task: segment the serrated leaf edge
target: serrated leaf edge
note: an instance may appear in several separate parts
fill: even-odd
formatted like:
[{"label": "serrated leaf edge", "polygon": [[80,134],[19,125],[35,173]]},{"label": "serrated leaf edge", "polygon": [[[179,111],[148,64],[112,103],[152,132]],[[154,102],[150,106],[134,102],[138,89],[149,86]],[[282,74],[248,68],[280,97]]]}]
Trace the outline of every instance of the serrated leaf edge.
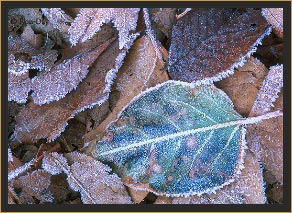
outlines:
[{"label": "serrated leaf edge", "polygon": [[203,80],[198,81],[201,82],[203,84],[209,84],[214,82],[219,81],[234,74],[234,69],[239,68],[237,67],[242,67],[250,56],[257,51],[257,46],[263,44],[261,43],[265,36],[269,36],[272,31],[272,27],[270,26],[268,26],[264,33],[260,36],[250,48],[251,50],[244,56],[240,57],[238,61],[233,64],[230,68],[212,77],[203,79]]}]

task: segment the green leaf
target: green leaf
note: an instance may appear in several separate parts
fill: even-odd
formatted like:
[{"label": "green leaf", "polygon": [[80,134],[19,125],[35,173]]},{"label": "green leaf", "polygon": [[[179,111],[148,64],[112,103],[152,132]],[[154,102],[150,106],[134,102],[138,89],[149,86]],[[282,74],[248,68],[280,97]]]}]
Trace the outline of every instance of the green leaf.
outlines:
[{"label": "green leaf", "polygon": [[244,119],[233,109],[233,104],[225,93],[213,86],[195,86],[191,84],[175,81],[169,81],[144,92],[133,100],[131,104],[122,111],[118,120],[109,126],[107,135],[98,143],[95,155],[97,159],[113,166],[115,171],[120,175],[124,183],[129,186],[134,186],[138,189],[150,191],[158,195],[179,196],[185,196],[205,193],[209,193],[230,183],[242,168],[245,130],[241,125]]}]

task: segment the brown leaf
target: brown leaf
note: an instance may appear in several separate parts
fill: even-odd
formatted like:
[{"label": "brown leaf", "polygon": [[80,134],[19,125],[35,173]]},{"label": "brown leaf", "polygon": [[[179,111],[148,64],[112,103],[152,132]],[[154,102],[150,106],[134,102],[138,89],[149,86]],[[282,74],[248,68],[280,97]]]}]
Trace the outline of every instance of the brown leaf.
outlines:
[{"label": "brown leaf", "polygon": [[261,170],[256,158],[251,152],[247,151],[244,161],[245,168],[242,170],[240,175],[236,178],[234,182],[229,185],[225,186],[214,194],[204,194],[200,196],[192,196],[188,198],[172,198],[160,197],[156,200],[155,204],[213,204],[264,204],[266,201],[264,189],[264,185]]},{"label": "brown leaf", "polygon": [[91,66],[101,53],[105,51],[110,44],[115,38],[109,39],[111,40],[106,41],[95,48],[88,52],[83,53],[70,59],[66,60],[62,63],[58,65],[53,67],[49,72],[41,74],[32,80],[32,86],[33,92],[31,96],[33,97],[34,103],[40,105],[61,99],[68,93],[75,89],[80,82],[86,77],[89,71],[89,67]]},{"label": "brown leaf", "polygon": [[[52,202],[53,200],[52,194],[49,190],[48,188],[50,184],[50,179],[51,175],[48,173],[42,170],[38,170],[31,172],[24,176],[22,176],[14,181],[14,187],[23,190],[21,191],[25,191],[28,196],[34,197],[40,201],[42,203],[48,202]],[[24,203],[26,202],[21,202]]]},{"label": "brown leaf", "polygon": [[283,8],[262,8],[262,14],[266,19],[272,26],[273,27],[273,31],[281,38],[283,38]]},{"label": "brown leaf", "polygon": [[274,107],[273,103],[276,99],[278,96],[278,94],[283,86],[283,65],[277,65],[271,67],[263,83],[262,84],[261,88],[258,93],[257,97],[254,103],[250,112],[249,116],[257,116],[262,115],[270,111],[271,107]]},{"label": "brown leaf", "polygon": [[80,40],[83,42],[93,37],[94,34],[99,31],[102,24],[112,21],[119,32],[119,49],[123,49],[127,44],[133,35],[129,35],[129,32],[135,30],[136,24],[138,18],[139,8],[80,8],[80,14],[78,14],[74,21],[69,28],[70,38],[71,43],[74,45]]},{"label": "brown leaf", "polygon": [[68,177],[67,180],[69,184],[72,189],[81,193],[81,198],[84,204],[127,204],[131,203],[130,197],[127,194],[127,192],[119,177],[115,174],[107,174],[112,170],[107,166],[98,161],[93,158],[80,153],[74,152],[66,155],[70,160],[73,164],[69,166],[66,159],[62,155],[55,153],[50,154],[44,158],[43,167],[45,170],[53,174],[57,174],[62,171],[66,173]]},{"label": "brown leaf", "polygon": [[[113,110],[101,124],[94,130],[88,133],[85,137],[85,141],[90,141],[96,139],[97,135],[102,136],[106,130],[107,126],[112,122],[117,119],[119,113],[133,98],[144,90],[157,84],[168,80],[168,76],[167,73],[161,70],[164,66],[164,62],[157,57],[154,47],[149,37],[147,36],[137,40],[127,56],[125,61],[118,74],[114,89],[120,92],[118,100]],[[165,58],[167,58],[167,51],[162,47],[159,48]]]},{"label": "brown leaf", "polygon": [[[264,168],[272,173],[280,183],[283,183],[283,117],[277,117],[279,118],[274,118],[264,121],[260,123],[247,126],[247,136],[246,134],[248,144],[251,150],[257,157],[262,163]],[[274,106],[282,108],[283,106],[283,95],[284,94],[280,93],[280,97],[277,100]]]},{"label": "brown leaf", "polygon": [[134,202],[134,203],[138,204],[142,202],[146,197],[148,194],[148,192],[146,191],[136,190],[132,188],[128,187],[128,190],[131,197]]},{"label": "brown leaf", "polygon": [[[104,53],[100,55],[98,59],[91,68],[91,70],[85,79],[80,84],[75,91],[71,92],[65,97],[57,102],[53,102],[49,104],[38,106],[33,103],[28,104],[19,114],[16,119],[16,123],[14,135],[17,138],[21,141],[35,141],[41,138],[47,138],[48,141],[52,141],[62,133],[67,125],[67,121],[72,118],[76,114],[88,108],[90,108],[96,105],[100,105],[107,100],[113,80],[122,63],[128,49],[118,50],[118,41],[114,41],[111,45]],[[132,43],[135,38],[128,42]]]},{"label": "brown leaf", "polygon": [[172,28],[174,24],[176,21],[176,8],[149,8],[149,12],[152,20],[153,20],[154,24],[155,25],[168,37],[170,37]]},{"label": "brown leaf", "polygon": [[249,9],[245,13],[239,10],[227,9],[202,8],[200,9],[194,9],[190,11],[184,16],[178,20],[177,24],[173,28],[169,57],[169,73],[171,78],[175,80],[180,80],[190,82],[201,80],[206,83],[220,80],[225,77],[233,73],[234,68],[243,65],[245,58],[250,56],[255,51],[256,47],[261,41],[265,35],[269,34],[271,30],[266,21],[262,16],[259,10]]},{"label": "brown leaf", "polygon": [[268,71],[266,67],[257,59],[253,57],[250,57],[243,67],[240,67],[235,70],[233,75],[222,80],[218,82],[216,82],[216,86],[223,90],[229,96],[232,101],[234,105],[234,109],[242,115],[246,117],[248,116],[258,93],[260,87],[264,79],[264,78]]}]

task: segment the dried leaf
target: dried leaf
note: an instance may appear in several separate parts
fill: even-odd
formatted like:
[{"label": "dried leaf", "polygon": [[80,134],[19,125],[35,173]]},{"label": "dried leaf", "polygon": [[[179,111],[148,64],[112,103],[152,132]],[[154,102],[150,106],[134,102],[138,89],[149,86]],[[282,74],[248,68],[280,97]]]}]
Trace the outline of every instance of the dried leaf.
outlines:
[{"label": "dried leaf", "polygon": [[[242,167],[243,159],[243,148],[245,144],[244,136],[245,132],[242,124],[254,123],[267,118],[268,113],[263,117],[243,119],[233,108],[231,100],[220,90],[211,86],[198,86],[181,82],[169,81],[147,90],[134,98],[131,104],[121,112],[118,120],[110,125],[106,136],[97,143],[95,157],[106,163],[112,163],[126,185],[135,189],[149,191],[158,195],[179,196],[187,196],[197,194],[209,193],[230,183]],[[279,112],[273,112],[269,117],[283,115]],[[146,185],[143,187],[137,185],[137,183]]]},{"label": "dried leaf", "polygon": [[[246,128],[248,129],[247,140],[248,144],[251,150],[257,157],[261,162],[266,170],[271,172],[276,178],[279,183],[283,183],[283,117],[275,118],[270,120],[264,121],[260,123],[251,125]],[[282,108],[283,104],[283,100],[280,97],[278,107]],[[282,92],[281,95],[282,98]]]},{"label": "dried leaf", "polygon": [[262,8],[262,14],[266,19],[272,26],[273,27],[273,31],[281,38],[283,38],[283,8]]},{"label": "dried leaf", "polygon": [[235,67],[242,66],[246,58],[250,56],[256,50],[256,46],[261,43],[262,39],[272,31],[258,10],[249,9],[245,12],[241,14],[230,9],[216,9],[204,8],[202,9],[194,9],[178,20],[177,24],[173,28],[169,57],[169,74],[172,79],[190,82],[201,80],[208,82],[217,81],[233,73]]},{"label": "dried leaf", "polygon": [[80,40],[83,42],[93,37],[94,34],[99,31],[101,26],[105,23],[112,21],[119,32],[119,49],[123,49],[124,47],[128,48],[127,44],[129,40],[132,40],[133,34],[129,35],[130,31],[136,30],[136,23],[138,18],[139,8],[82,8],[72,24],[69,29],[71,43],[74,45]]},{"label": "dried leaf", "polygon": [[175,198],[159,197],[155,202],[155,204],[264,204],[266,201],[263,178],[262,177],[262,172],[260,167],[255,156],[251,152],[247,151],[244,161],[245,168],[241,171],[241,175],[235,179],[234,183],[224,187],[219,191],[215,194],[206,194],[199,196],[194,196],[187,198]]},{"label": "dried leaf", "polygon": [[53,201],[53,197],[51,192],[50,192],[48,188],[50,184],[50,178],[52,176],[48,173],[42,170],[36,170],[26,175],[21,177],[14,181],[14,187],[19,188],[26,192],[29,196],[32,196],[41,201],[41,203],[47,202],[51,202]]},{"label": "dried leaf", "polygon": [[270,111],[271,107],[274,107],[273,102],[278,98],[278,94],[283,86],[283,65],[277,65],[271,67],[263,83],[252,108],[249,116],[255,116],[262,115]]},{"label": "dried leaf", "polygon": [[247,117],[249,114],[256,98],[260,87],[264,79],[266,74],[268,73],[268,69],[257,59],[253,57],[250,57],[243,67],[239,67],[239,68],[235,70],[233,75],[222,80],[218,82],[216,82],[216,86],[223,90],[229,96],[232,101],[234,105],[234,109],[238,112],[243,116]]},{"label": "dried leaf", "polygon": [[101,53],[105,51],[110,44],[114,39],[112,39],[105,42],[104,43],[88,52],[79,55],[67,60],[51,69],[50,72],[42,74],[32,79],[32,86],[33,92],[31,96],[33,97],[34,103],[40,105],[61,99],[68,93],[75,89],[78,85],[87,75],[89,71],[88,68],[91,66]]},{"label": "dried leaf", "polygon": [[108,173],[112,170],[107,166],[102,164],[91,157],[78,153],[74,152],[66,155],[75,162],[70,166],[68,164],[66,159],[61,154],[53,153],[50,154],[44,158],[43,167],[45,170],[52,174],[56,174],[56,170],[58,173],[62,170],[66,173],[68,177],[67,179],[69,184],[72,189],[81,193],[81,198],[84,204],[127,204],[132,203],[119,177],[115,174],[109,175]]},{"label": "dried leaf", "polygon": [[[164,81],[168,80],[168,76],[166,72],[161,71],[164,65],[163,60],[158,58],[155,51],[152,43],[149,37],[147,36],[134,41],[135,42],[129,53],[126,58],[124,63],[117,75],[117,79],[114,85],[114,90],[120,91],[119,98],[116,104],[112,111],[102,123],[94,130],[85,136],[85,141],[90,141],[96,138],[97,135],[103,135],[108,125],[112,122],[117,119],[118,114],[131,100],[133,98],[144,90],[148,88]],[[161,45],[160,50],[165,58],[167,58],[167,52]]]}]

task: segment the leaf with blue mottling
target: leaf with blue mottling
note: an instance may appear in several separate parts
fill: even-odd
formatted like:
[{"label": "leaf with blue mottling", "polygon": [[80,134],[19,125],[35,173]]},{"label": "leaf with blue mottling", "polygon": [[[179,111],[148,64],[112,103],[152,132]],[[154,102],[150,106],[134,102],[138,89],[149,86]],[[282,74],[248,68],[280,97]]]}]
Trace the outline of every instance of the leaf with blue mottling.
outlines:
[{"label": "leaf with blue mottling", "polygon": [[185,196],[197,194],[209,193],[230,183],[242,169],[245,131],[241,124],[254,123],[263,118],[255,118],[243,119],[233,108],[233,104],[225,93],[213,86],[196,86],[186,83],[173,81],[169,81],[144,92],[133,100],[131,104],[122,111],[117,121],[109,126],[107,134],[102,140],[97,143],[95,157],[102,162],[110,164],[121,177],[125,184],[136,189],[150,191],[158,195],[179,196]]}]

